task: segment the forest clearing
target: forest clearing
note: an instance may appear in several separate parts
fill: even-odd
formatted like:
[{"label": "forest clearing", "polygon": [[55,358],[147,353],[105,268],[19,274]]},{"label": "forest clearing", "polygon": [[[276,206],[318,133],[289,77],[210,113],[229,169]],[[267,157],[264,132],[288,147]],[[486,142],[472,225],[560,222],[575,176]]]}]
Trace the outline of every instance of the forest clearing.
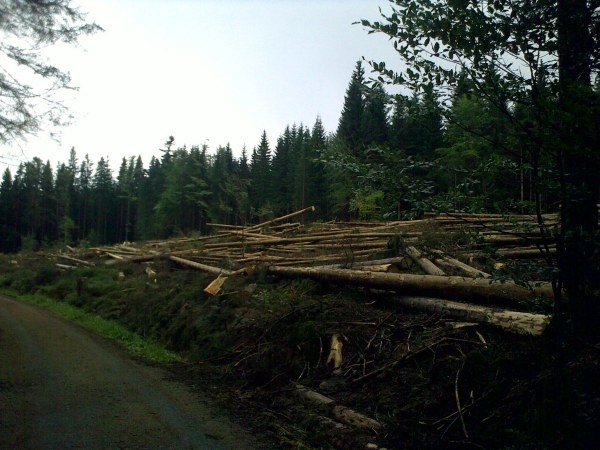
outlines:
[{"label": "forest clearing", "polygon": [[[2,288],[20,294],[41,294],[119,322],[143,336],[160,341],[186,360],[173,368],[175,375],[199,386],[211,385],[211,393],[238,417],[267,432],[280,448],[458,448],[468,445],[486,448],[537,447],[552,437],[570,441],[573,435],[557,435],[553,424],[578,411],[565,426],[584,431],[598,413],[598,396],[588,378],[598,373],[597,358],[579,354],[565,370],[575,374],[563,388],[570,400],[561,407],[566,416],[556,417],[546,394],[556,387],[551,363],[552,343],[544,334],[553,306],[550,272],[531,216],[455,214],[427,215],[423,220],[388,222],[310,222],[311,207],[248,228],[209,223],[212,234],[89,248],[72,248],[3,257]],[[577,435],[583,445],[594,437],[592,431]],[[552,247],[546,251],[552,261]]]}]

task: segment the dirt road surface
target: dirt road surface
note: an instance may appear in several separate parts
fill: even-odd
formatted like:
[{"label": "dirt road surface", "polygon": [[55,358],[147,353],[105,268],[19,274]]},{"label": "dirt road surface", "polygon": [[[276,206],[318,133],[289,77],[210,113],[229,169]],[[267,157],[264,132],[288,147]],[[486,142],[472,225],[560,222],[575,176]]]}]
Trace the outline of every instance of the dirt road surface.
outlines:
[{"label": "dirt road surface", "polygon": [[234,449],[266,448],[247,431],[211,411],[206,400],[180,383],[168,380],[163,369],[148,366],[131,360],[124,351],[112,343],[53,315],[45,310],[0,295],[0,449]]}]

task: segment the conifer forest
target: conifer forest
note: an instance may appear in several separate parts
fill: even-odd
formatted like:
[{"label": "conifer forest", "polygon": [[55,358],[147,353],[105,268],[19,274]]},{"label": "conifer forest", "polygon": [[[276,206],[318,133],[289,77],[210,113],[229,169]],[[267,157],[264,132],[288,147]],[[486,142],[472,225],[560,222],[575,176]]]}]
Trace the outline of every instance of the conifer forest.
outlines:
[{"label": "conifer forest", "polygon": [[[303,123],[288,125],[274,141],[260,131],[258,144],[250,150],[242,148],[239,158],[228,144],[211,150],[206,146],[178,146],[174,137],[170,135],[162,147],[160,156],[145,162],[138,156],[126,156],[119,163],[103,159],[94,161],[72,149],[68,160],[55,166],[36,157],[14,169],[5,169],[0,187],[0,252],[14,252],[22,248],[35,249],[57,242],[100,244],[161,238],[192,232],[204,233],[209,222],[237,225],[251,224],[312,205],[316,205],[316,219],[324,221],[335,219],[366,219],[370,220],[412,218],[433,210],[472,212],[531,212],[534,204],[533,182],[551,184],[553,179],[550,169],[542,166],[535,175],[524,151],[514,144],[518,130],[483,99],[474,95],[467,80],[460,84],[453,96],[450,114],[456,121],[445,121],[436,95],[389,95],[380,84],[368,83],[362,62],[358,62],[349,82],[337,130],[328,133],[318,116],[311,128]],[[544,212],[556,210],[556,200],[549,189],[543,199]]]}]

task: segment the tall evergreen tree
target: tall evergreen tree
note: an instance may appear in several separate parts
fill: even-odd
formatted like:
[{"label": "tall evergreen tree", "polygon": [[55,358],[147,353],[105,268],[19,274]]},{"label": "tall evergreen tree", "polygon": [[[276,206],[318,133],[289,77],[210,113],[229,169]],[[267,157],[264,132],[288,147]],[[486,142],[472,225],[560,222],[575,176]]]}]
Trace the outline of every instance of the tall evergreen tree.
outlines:
[{"label": "tall evergreen tree", "polygon": [[0,186],[0,252],[10,253],[15,252],[19,249],[20,245],[18,222],[18,205],[15,201],[15,194],[12,176],[8,167],[4,172]]},{"label": "tall evergreen tree", "polygon": [[310,203],[316,206],[318,215],[322,217],[330,217],[331,212],[330,210],[327,196],[326,171],[325,166],[321,159],[321,155],[326,152],[327,144],[327,139],[324,127],[320,116],[317,116],[311,132],[309,160],[311,163],[311,172],[314,178],[309,195]]},{"label": "tall evergreen tree", "polygon": [[57,169],[56,173],[55,188],[55,204],[56,206],[55,215],[57,223],[57,234],[53,239],[59,240],[66,244],[70,244],[73,238],[72,234],[76,227],[76,223],[74,219],[71,215],[71,207],[73,200],[73,188],[75,176],[70,167],[64,164],[60,164]]},{"label": "tall evergreen tree", "polygon": [[288,124],[285,129],[283,134],[278,138],[277,143],[272,161],[272,173],[271,177],[273,185],[277,187],[272,193],[273,207],[278,215],[283,215],[289,213],[292,207],[290,172],[293,168],[293,151],[292,132]]},{"label": "tall evergreen tree", "polygon": [[292,174],[293,186],[293,209],[298,210],[307,207],[308,196],[312,182],[312,176],[309,158],[310,152],[310,130],[301,123],[296,134],[293,145],[293,170]]},{"label": "tall evergreen tree", "polygon": [[363,115],[361,122],[361,128],[362,138],[366,145],[372,145],[379,146],[387,143],[389,138],[389,127],[387,113],[387,106],[388,102],[386,93],[380,84],[376,84],[367,91],[365,98],[365,103]]},{"label": "tall evergreen tree", "polygon": [[115,206],[115,189],[114,182],[108,159],[101,157],[96,165],[96,169],[92,181],[92,190],[93,212],[94,222],[92,226],[95,232],[90,240],[104,243],[115,242],[117,238],[115,231],[116,226],[114,210]]},{"label": "tall evergreen tree", "polygon": [[159,159],[153,156],[150,161],[148,169],[145,171],[145,175],[141,180],[138,196],[138,215],[136,225],[136,235],[143,239],[149,239],[159,237],[159,225],[156,216],[155,206],[158,204],[162,190],[164,186],[164,176],[162,167]]},{"label": "tall evergreen tree", "polygon": [[364,92],[365,77],[362,61],[358,60],[345,95],[344,103],[336,134],[338,139],[342,141],[349,153],[355,156],[359,155],[365,142],[362,132],[363,130],[362,126],[365,103]]},{"label": "tall evergreen tree", "polygon": [[92,209],[93,168],[93,164],[89,158],[89,154],[86,154],[79,167],[78,174],[78,203],[76,220],[78,227],[77,237],[80,240],[88,238],[88,234],[92,227],[91,221],[93,216]]},{"label": "tall evergreen tree", "polygon": [[251,184],[250,188],[251,196],[250,201],[251,205],[259,216],[269,215],[273,213],[271,209],[271,205],[269,201],[273,186],[271,184],[271,152],[267,136],[266,131],[263,131],[259,145],[253,151],[251,165]]}]

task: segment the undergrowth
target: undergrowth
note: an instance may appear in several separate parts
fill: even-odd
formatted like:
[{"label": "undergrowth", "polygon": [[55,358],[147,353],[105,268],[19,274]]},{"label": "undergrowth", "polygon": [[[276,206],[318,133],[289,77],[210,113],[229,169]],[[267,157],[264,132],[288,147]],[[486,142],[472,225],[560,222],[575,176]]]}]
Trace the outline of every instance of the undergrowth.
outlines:
[{"label": "undergrowth", "polygon": [[[100,265],[59,272],[54,261],[27,254],[10,257],[0,256],[0,289],[39,304],[121,342],[136,354],[158,360],[173,361],[181,353],[190,364],[190,375],[202,388],[207,382],[219,384],[219,398],[231,408],[255,408],[245,413],[278,436],[282,448],[360,448],[374,440],[386,448],[570,448],[583,448],[595,439],[593,423],[600,415],[600,392],[589,387],[600,374],[600,359],[594,350],[572,356],[561,380],[553,370],[553,350],[547,338],[535,339],[510,335],[485,326],[452,321],[441,314],[426,314],[400,309],[384,299],[387,294],[306,281],[277,281],[260,270],[247,277],[229,277],[218,296],[209,296],[203,291],[215,276],[183,269],[162,259],[143,264]],[[369,430],[331,429],[323,418],[327,411],[304,405],[289,395],[296,381],[383,423],[385,432],[376,435]],[[344,363],[337,374],[328,360],[331,336],[337,334],[343,344]],[[160,342],[168,350],[163,354],[159,348],[143,349],[147,342]],[[148,276],[145,269],[150,266],[156,275]]]}]

